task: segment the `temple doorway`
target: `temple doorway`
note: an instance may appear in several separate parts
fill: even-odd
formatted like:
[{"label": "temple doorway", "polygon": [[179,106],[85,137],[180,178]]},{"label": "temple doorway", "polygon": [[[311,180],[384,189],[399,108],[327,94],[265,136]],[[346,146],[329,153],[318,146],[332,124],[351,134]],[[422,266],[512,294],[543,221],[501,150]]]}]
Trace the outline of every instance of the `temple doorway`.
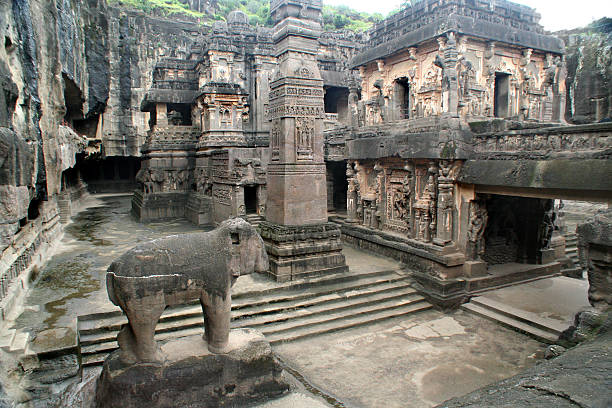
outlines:
[{"label": "temple doorway", "polygon": [[257,214],[257,185],[244,185],[244,196],[245,208],[246,214]]}]

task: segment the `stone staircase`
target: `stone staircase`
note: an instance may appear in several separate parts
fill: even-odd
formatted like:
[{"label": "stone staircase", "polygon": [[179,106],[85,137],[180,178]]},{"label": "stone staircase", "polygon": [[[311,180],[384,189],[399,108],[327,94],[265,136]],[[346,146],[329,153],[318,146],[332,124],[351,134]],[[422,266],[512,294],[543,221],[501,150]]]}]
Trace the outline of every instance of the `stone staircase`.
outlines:
[{"label": "stone staircase", "polygon": [[489,299],[484,296],[478,296],[470,299],[468,303],[463,304],[461,308],[469,313],[477,315],[498,323],[504,326],[523,333],[539,341],[549,344],[555,344],[563,331],[569,327],[569,325],[554,319],[543,318],[536,314],[523,310],[517,309],[509,305]]},{"label": "stone staircase", "polygon": [[257,214],[247,214],[241,217],[246,220],[248,222],[255,227],[257,227],[261,222],[265,220],[265,218]]},{"label": "stone staircase", "polygon": [[[234,294],[232,308],[232,328],[250,327],[260,330],[272,344],[294,340],[354,327],[403,316],[432,308],[411,286],[412,282],[408,276],[399,270],[391,270],[356,275],[338,274],[306,280],[296,285]],[[78,316],[79,340],[83,366],[100,365],[109,353],[117,348],[116,337],[121,325],[127,321],[120,311]],[[195,303],[166,309],[156,328],[156,340],[162,340],[203,333],[202,311],[200,305]]]},{"label": "stone staircase", "polygon": [[578,251],[578,237],[576,233],[572,232],[568,232],[564,234],[565,242],[565,254],[567,258],[571,261],[571,266],[567,267],[561,271],[563,275],[576,278],[582,278],[583,272],[580,262]]},{"label": "stone staircase", "polygon": [[24,354],[28,345],[29,341],[29,333],[20,330],[12,329],[8,329],[0,338],[0,349],[6,352],[16,355],[20,355]]},{"label": "stone staircase", "polygon": [[580,266],[578,251],[578,237],[576,233],[567,233],[564,234],[566,246],[565,249],[566,256],[573,261],[575,266]]}]

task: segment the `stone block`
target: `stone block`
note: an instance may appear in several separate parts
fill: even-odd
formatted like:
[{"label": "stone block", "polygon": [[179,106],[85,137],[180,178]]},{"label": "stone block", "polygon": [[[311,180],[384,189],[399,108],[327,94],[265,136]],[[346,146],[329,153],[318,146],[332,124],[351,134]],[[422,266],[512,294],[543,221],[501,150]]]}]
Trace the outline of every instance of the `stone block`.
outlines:
[{"label": "stone block", "polygon": [[259,332],[249,329],[231,330],[228,351],[224,354],[211,354],[201,336],[191,336],[171,340],[162,345],[162,350],[167,358],[162,364],[140,363],[132,365],[124,365],[119,357],[119,352],[113,352],[105,361],[97,386],[95,407],[99,408],[114,407],[133,408],[148,407],[211,407],[226,406],[237,407],[251,405],[256,402],[276,397],[288,390],[288,386],[281,378],[282,369],[275,360],[270,345]]},{"label": "stone block", "polygon": [[544,250],[540,250],[540,254],[541,264],[548,264],[556,261],[556,253],[555,249],[542,249]]},{"label": "stone block", "polygon": [[277,225],[264,220],[258,227],[265,244],[270,263],[270,273],[275,280],[282,282],[313,276],[332,273],[344,272],[348,270],[344,256],[341,251],[342,247],[340,238],[341,234],[339,227],[332,223],[325,223],[313,225],[293,226]]},{"label": "stone block", "polygon": [[486,262],[480,261],[465,261],[463,268],[465,276],[470,277],[474,277],[485,276],[487,273],[487,266]]}]

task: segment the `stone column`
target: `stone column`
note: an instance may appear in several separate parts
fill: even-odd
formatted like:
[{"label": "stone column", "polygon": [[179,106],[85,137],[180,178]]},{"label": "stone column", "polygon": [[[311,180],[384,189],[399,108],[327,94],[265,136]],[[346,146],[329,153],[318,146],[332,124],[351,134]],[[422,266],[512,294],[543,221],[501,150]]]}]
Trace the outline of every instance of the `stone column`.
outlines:
[{"label": "stone column", "polygon": [[318,41],[321,31],[321,0],[272,0],[270,5],[271,15],[275,23],[273,38],[279,67],[270,85],[271,161],[268,167],[266,219],[260,226],[261,234],[265,241],[270,260],[270,273],[279,281],[286,281],[309,275],[347,270],[344,257],[341,253],[340,232],[338,227],[327,222],[326,172],[323,151],[323,122],[324,116],[323,84],[317,63]]}]

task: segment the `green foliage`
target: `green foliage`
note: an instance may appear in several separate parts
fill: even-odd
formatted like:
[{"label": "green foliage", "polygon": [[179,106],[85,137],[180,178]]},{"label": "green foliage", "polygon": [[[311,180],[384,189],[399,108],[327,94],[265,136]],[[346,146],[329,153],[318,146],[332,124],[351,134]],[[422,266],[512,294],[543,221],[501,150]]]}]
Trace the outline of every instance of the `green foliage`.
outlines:
[{"label": "green foliage", "polygon": [[[175,15],[181,15],[206,21],[211,20],[225,20],[230,11],[239,10],[245,12],[251,25],[273,26],[269,11],[269,0],[217,0],[217,13],[211,16],[191,10],[179,0],[108,0],[108,3],[138,9],[145,12],[170,16]],[[324,6],[322,14],[324,29],[330,31],[345,29],[359,32],[367,30],[374,24],[385,18],[379,13],[368,14],[370,13],[356,11],[347,6],[341,5],[339,6]]]},{"label": "green foliage", "polygon": [[181,15],[193,18],[202,19],[210,19],[210,17],[205,14],[191,10],[187,5],[182,3],[178,0],[108,0],[108,3],[112,5],[118,5],[141,10],[147,13],[156,13],[169,16],[176,15]]},{"label": "green foliage", "polygon": [[347,6],[342,5],[338,6],[323,6],[322,16],[324,29],[330,31],[341,29],[346,29],[358,32],[367,30],[374,24],[384,19],[383,15],[379,13],[370,14],[365,12],[359,12],[354,10]]}]

